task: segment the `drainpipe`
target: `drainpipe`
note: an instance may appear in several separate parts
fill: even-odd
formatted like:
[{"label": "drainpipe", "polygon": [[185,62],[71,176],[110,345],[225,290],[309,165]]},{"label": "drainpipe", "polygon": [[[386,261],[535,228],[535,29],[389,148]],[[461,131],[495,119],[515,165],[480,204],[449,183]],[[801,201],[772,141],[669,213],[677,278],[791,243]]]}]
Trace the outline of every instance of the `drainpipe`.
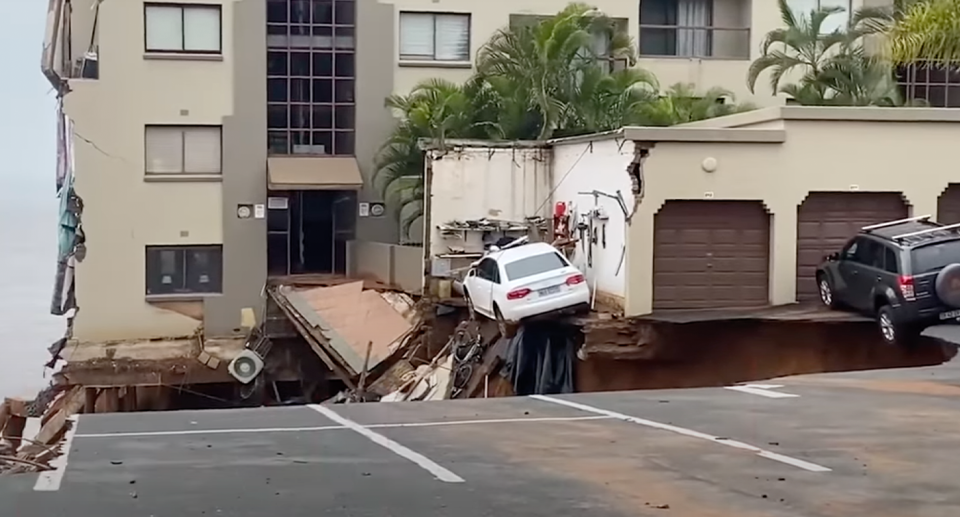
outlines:
[{"label": "drainpipe", "polygon": [[427,297],[432,296],[430,289],[432,276],[432,255],[431,251],[432,241],[432,219],[431,215],[432,201],[433,157],[431,151],[423,151],[425,168],[424,175],[424,186],[423,215],[424,222],[423,241],[423,267],[422,296]]}]

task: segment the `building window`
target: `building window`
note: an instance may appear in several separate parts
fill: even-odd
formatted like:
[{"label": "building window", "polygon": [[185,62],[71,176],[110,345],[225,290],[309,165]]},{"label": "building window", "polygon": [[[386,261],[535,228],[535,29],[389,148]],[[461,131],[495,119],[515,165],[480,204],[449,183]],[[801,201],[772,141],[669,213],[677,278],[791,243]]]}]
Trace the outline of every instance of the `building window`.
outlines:
[{"label": "building window", "polygon": [[640,54],[651,56],[710,57],[712,42],[712,33],[710,29],[713,21],[712,2],[708,0],[646,0],[640,3]]},{"label": "building window", "polygon": [[715,25],[714,1],[710,0],[644,0],[640,5],[640,27],[639,50],[641,56],[652,57],[662,56],[696,58],[711,58],[745,60],[750,58],[749,2],[735,1],[720,15],[732,25],[738,20],[743,26],[719,26]]},{"label": "building window", "polygon": [[470,14],[402,12],[400,16],[400,61],[409,61],[470,62]]},{"label": "building window", "polygon": [[218,126],[145,126],[145,174],[150,175],[203,174],[222,174],[222,128]]},{"label": "building window", "polygon": [[839,12],[826,18],[821,26],[821,34],[828,34],[838,30],[843,30],[848,26],[850,18],[851,8],[851,0],[788,0],[788,4],[795,17],[810,19],[810,12],[826,8],[838,7],[843,9],[843,12]]},{"label": "building window", "polygon": [[222,292],[222,245],[210,245],[206,246],[146,246],[146,292],[148,296],[178,294],[209,294]]},{"label": "building window", "polygon": [[219,5],[192,5],[146,4],[144,13],[145,25],[145,51],[150,52],[162,52],[204,54],[220,54],[222,43],[221,8]]},{"label": "building window", "polygon": [[356,4],[355,0],[267,0],[267,81],[268,151],[273,154],[337,155],[352,156],[355,151],[355,93],[356,71],[355,32]]}]

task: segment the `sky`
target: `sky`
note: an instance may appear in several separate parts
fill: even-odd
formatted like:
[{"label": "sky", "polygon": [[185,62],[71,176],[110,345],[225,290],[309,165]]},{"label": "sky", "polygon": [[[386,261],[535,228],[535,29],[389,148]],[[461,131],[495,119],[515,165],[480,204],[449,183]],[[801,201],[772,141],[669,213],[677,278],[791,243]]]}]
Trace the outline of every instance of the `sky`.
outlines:
[{"label": "sky", "polygon": [[63,335],[66,323],[63,318],[51,316],[49,310],[56,265],[57,227],[57,203],[55,183],[56,151],[56,98],[39,67],[45,22],[47,2],[42,0],[0,0],[0,47],[5,49],[0,77],[0,396],[32,396],[49,381],[44,378],[43,364],[50,358],[46,348]]}]

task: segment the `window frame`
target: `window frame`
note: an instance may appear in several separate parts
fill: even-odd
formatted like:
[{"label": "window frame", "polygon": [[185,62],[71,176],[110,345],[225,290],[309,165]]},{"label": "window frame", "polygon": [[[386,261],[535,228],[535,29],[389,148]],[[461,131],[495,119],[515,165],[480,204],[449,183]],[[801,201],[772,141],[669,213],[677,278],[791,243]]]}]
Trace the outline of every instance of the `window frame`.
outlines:
[{"label": "window frame", "polygon": [[[855,13],[854,11],[853,0],[841,0],[846,2],[846,6],[841,6],[846,10],[838,15],[846,17],[845,23],[839,28],[843,29],[848,26]],[[791,4],[794,0],[788,0],[788,5],[795,16],[799,14],[803,16],[809,14],[809,11],[801,12],[795,10]],[[816,9],[820,10],[824,8],[824,0],[816,0]],[[823,32],[823,27],[821,27],[821,35],[831,34],[833,31]],[[832,21],[829,17],[826,21]]]},{"label": "window frame", "polygon": [[[472,63],[472,55],[473,51],[472,42],[472,13],[468,12],[442,11],[424,11],[408,10],[398,12],[397,40],[398,61],[401,63],[428,63],[451,64],[459,64]],[[438,50],[437,45],[437,16],[458,16],[467,18],[467,32],[466,36],[467,46],[465,59],[459,60],[453,60],[437,59]],[[433,23],[433,55],[430,59],[424,56],[414,57],[405,57],[402,51],[403,32],[403,18],[405,14],[416,15],[429,15]]]},{"label": "window frame", "polygon": [[[188,56],[192,55],[199,56],[221,56],[223,52],[223,10],[221,4],[192,3],[168,3],[144,2],[143,7],[143,32],[144,52],[148,54],[176,54]],[[150,7],[169,8],[178,8],[180,12],[181,49],[153,49],[149,48],[147,29],[148,11]],[[218,50],[214,51],[206,50],[187,50],[185,29],[186,13],[188,9],[197,9],[216,10],[218,15]]]},{"label": "window frame", "polygon": [[[144,249],[144,291],[147,299],[159,299],[167,297],[183,298],[188,297],[203,297],[221,295],[223,291],[223,244],[196,244],[194,245],[147,245]],[[200,250],[215,251],[215,262],[216,282],[215,289],[207,291],[190,290],[189,257],[189,253]],[[175,251],[178,255],[178,272],[182,278],[180,287],[174,289],[168,292],[151,292],[151,287],[158,283],[152,279],[151,273],[159,276],[159,271],[151,272],[151,263],[158,259],[151,259],[162,251]]]},{"label": "window frame", "polygon": [[[222,177],[223,173],[224,154],[223,151],[223,126],[210,124],[209,125],[197,124],[190,125],[176,124],[146,124],[144,127],[144,151],[143,156],[144,176],[151,178],[179,178],[202,177]],[[190,172],[186,170],[186,135],[188,130],[193,129],[211,129],[215,128],[219,130],[219,172]],[[171,130],[180,130],[181,134],[181,172],[150,172],[148,161],[148,133],[151,128]]]}]

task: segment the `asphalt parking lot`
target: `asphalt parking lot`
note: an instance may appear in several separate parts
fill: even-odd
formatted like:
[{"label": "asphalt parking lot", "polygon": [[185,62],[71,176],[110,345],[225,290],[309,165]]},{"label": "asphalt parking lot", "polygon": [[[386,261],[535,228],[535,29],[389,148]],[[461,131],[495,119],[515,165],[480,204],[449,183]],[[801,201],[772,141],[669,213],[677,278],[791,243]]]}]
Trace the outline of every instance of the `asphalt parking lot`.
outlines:
[{"label": "asphalt parking lot", "polygon": [[584,394],[552,397],[164,413],[80,416],[64,467],[48,474],[0,478],[0,500],[13,502],[13,516],[251,516],[481,516],[511,514],[562,516],[678,515],[683,516],[960,516],[960,468],[955,466],[960,449],[960,364],[930,368],[796,377],[741,387]]}]

